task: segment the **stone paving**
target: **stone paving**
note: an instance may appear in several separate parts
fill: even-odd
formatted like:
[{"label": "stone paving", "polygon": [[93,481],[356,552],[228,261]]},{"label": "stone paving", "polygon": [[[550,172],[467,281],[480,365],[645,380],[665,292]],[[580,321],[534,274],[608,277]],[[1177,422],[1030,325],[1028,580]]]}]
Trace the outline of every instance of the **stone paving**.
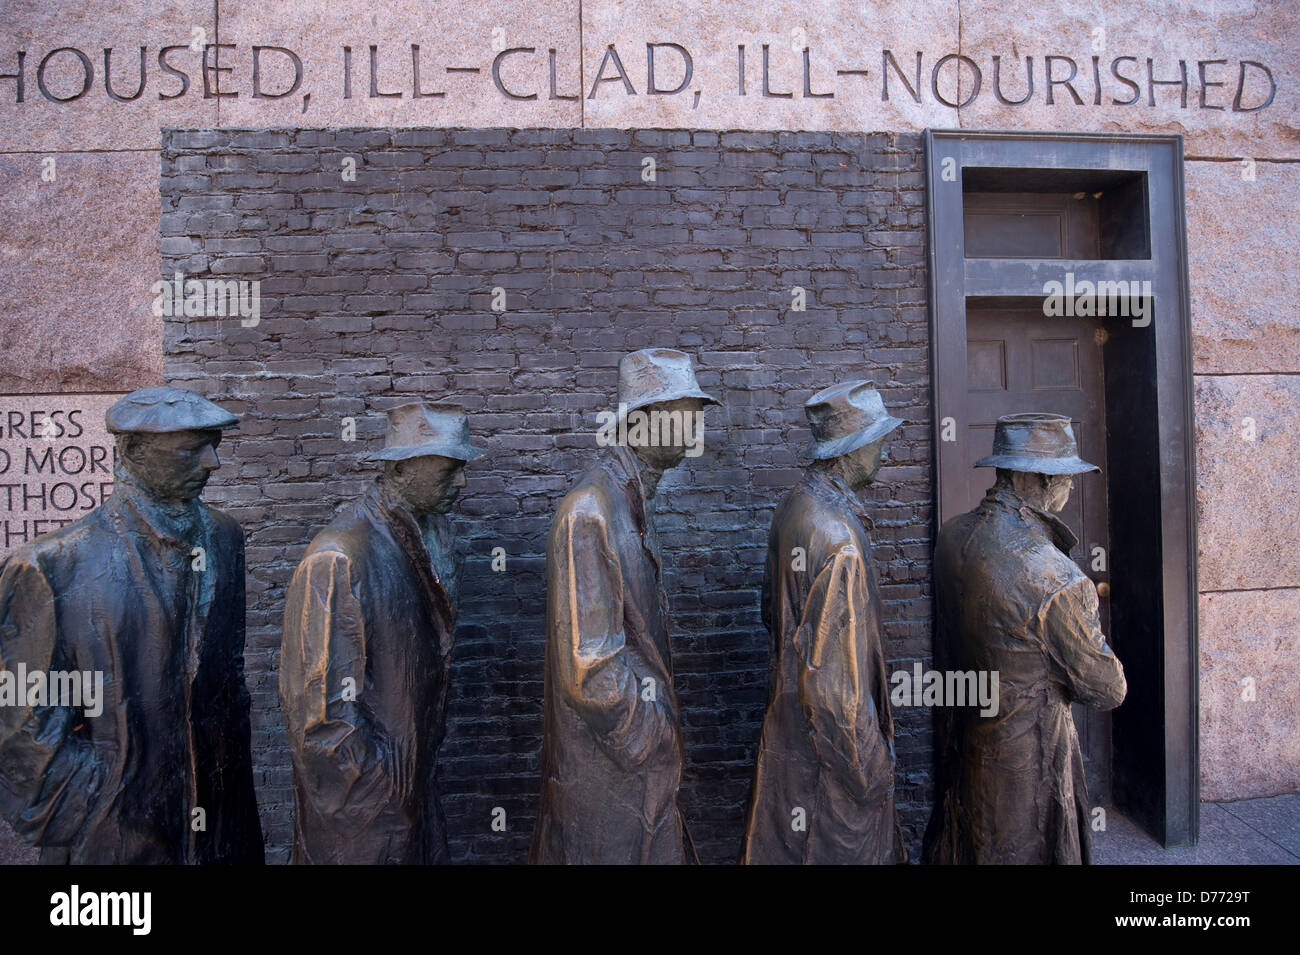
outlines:
[{"label": "stone paving", "polygon": [[1271,797],[1235,801],[1203,802],[1201,806],[1199,843],[1194,847],[1166,849],[1113,808],[1108,811],[1108,830],[1094,834],[1094,863],[1117,865],[1219,865],[1262,864],[1285,865],[1300,864],[1300,794],[1284,794]]}]

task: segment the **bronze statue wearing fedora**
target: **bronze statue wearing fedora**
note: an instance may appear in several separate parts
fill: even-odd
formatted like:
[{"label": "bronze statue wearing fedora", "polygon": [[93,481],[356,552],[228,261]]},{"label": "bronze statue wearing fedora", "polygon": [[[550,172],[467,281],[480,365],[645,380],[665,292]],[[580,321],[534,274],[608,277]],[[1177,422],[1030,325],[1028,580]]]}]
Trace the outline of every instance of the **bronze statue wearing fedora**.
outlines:
[{"label": "bronze statue wearing fedora", "polygon": [[255,798],[250,743],[250,699],[243,676],[245,594],[243,533],[236,520],[198,500],[211,472],[220,466],[216,451],[224,430],[236,427],[237,417],[194,392],[165,386],[136,390],[109,407],[105,420],[118,452],[112,496],[91,514],[18,548],[0,564],[0,670],[42,673],[51,686],[70,675],[95,676],[104,696],[91,707],[73,700],[20,694],[19,706],[0,705],[0,808],[19,834],[40,848],[42,863],[110,864],[262,863],[263,845]]},{"label": "bronze statue wearing fedora", "polygon": [[[661,559],[651,508],[661,474],[685,458],[693,435],[639,426],[647,419],[701,422],[703,405],[719,403],[699,388],[687,354],[661,347],[630,353],[620,361],[619,415],[633,421],[628,442],[609,447],[563,499],[552,522],[547,544],[547,638],[544,684],[544,734],[540,807],[529,858],[533,863],[677,864],[685,861],[683,821],[677,803],[683,764],[683,747],[672,671],[668,609],[661,581]],[[695,426],[693,440],[703,437]]]},{"label": "bronze statue wearing fedora", "polygon": [[814,462],[778,506],[771,525],[761,613],[771,637],[769,704],[763,724],[742,859],[745,864],[888,864],[906,861],[894,800],[894,744],[883,645],[882,611],[872,554],[871,521],[856,494],[875,480],[884,458],[884,443],[902,421],[889,415],[872,381],[852,381],[817,392],[804,406],[814,436],[808,453]]},{"label": "bronze statue wearing fedora", "polygon": [[937,669],[999,672],[1001,695],[997,712],[985,717],[975,709],[954,707],[941,711],[935,740],[939,756],[935,806],[925,836],[924,861],[941,864],[1087,864],[1090,859],[1090,811],[1081,750],[1069,705],[1077,701],[1103,710],[1119,706],[1126,694],[1125,671],[1102,635],[1096,587],[1067,555],[1078,540],[1056,515],[1068,500],[1074,476],[1100,469],[1080,459],[1069,417],[1029,412],[1004,416],[996,422],[993,453],[974,466],[997,468],[995,483],[975,510],[949,520],[940,531],[935,554],[936,619],[935,660]]},{"label": "bronze statue wearing fedora", "polygon": [[467,417],[459,406],[411,403],[391,409],[385,449],[373,455],[385,468],[359,501],[345,508],[310,544],[291,581],[286,599],[279,686],[294,771],[295,809],[295,863],[421,864],[447,862],[445,825],[435,786],[435,758],[442,739],[454,621],[456,571],[448,513],[464,483],[463,465],[484,452],[470,443]]}]

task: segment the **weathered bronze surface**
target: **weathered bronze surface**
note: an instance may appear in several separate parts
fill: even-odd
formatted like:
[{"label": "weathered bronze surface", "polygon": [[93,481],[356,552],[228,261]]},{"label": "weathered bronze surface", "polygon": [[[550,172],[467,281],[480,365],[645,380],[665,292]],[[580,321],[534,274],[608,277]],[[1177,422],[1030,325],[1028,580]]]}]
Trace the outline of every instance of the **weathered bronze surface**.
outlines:
[{"label": "weathered bronze surface", "polygon": [[119,459],[112,496],[83,519],[21,547],[0,564],[0,662],[4,669],[103,675],[100,715],[52,699],[0,707],[0,807],[17,832],[42,849],[41,861],[85,864],[263,862],[263,844],[255,800],[250,749],[249,695],[244,682],[244,546],[242,530],[232,518],[197,500],[209,475],[219,464],[215,451],[223,428],[234,427],[237,418],[193,392],[165,387],[135,391],[110,408],[105,421],[118,442]]},{"label": "weathered bronze surface", "polygon": [[1067,555],[1077,540],[1055,515],[1068,500],[1073,475],[1096,469],[1079,458],[1068,418],[1052,415],[1008,415],[998,420],[993,454],[976,465],[998,468],[998,480],[975,510],[950,520],[939,533],[935,562],[937,609],[935,661],[938,670],[998,671],[1001,693],[997,714],[985,717],[976,708],[950,707],[940,712],[936,740],[939,761],[934,810],[925,836],[924,861],[938,864],[1087,863],[1090,858],[1090,813],[1082,754],[1069,706],[1074,700],[1106,710],[1121,704],[1126,693],[1125,672],[1102,635],[1096,587]]},{"label": "weathered bronze surface", "polygon": [[763,726],[742,859],[746,864],[884,864],[906,861],[894,801],[894,745],[883,645],[882,610],[872,556],[871,521],[856,492],[876,479],[887,434],[903,422],[889,416],[871,382],[851,382],[818,392],[805,406],[815,438],[809,452],[816,462],[778,506],[771,527],[763,595],[762,615],[770,634],[769,704]]},{"label": "weathered bronze surface", "polygon": [[[651,508],[660,475],[685,457],[685,445],[671,442],[632,448],[619,444],[606,450],[562,501],[553,520],[547,544],[547,618],[541,796],[530,856],[533,863],[677,864],[686,861],[684,822],[677,801],[683,765],[683,745],[672,670],[668,605],[661,581],[661,558]],[[652,349],[626,355],[620,365],[620,402],[626,411],[683,411],[699,420],[703,403],[716,401],[700,391],[686,354],[668,349]]]},{"label": "weathered bronze surface", "polygon": [[372,457],[385,461],[385,473],[314,538],[292,579],[286,601],[280,671],[280,697],[295,772],[295,863],[421,864],[447,862],[446,831],[436,787],[436,754],[442,740],[454,622],[456,568],[451,527],[446,516],[463,484],[462,465],[482,452],[469,443],[467,418],[457,406],[408,404],[392,410],[386,447]]}]

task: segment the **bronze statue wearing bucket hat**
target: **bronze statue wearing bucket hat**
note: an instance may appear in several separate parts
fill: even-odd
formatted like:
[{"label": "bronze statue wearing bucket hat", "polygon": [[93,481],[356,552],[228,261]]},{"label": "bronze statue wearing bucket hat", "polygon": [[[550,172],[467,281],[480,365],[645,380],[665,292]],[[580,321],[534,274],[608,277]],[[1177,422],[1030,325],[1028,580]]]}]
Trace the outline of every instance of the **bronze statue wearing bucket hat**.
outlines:
[{"label": "bronze statue wearing bucket hat", "polygon": [[814,438],[807,452],[814,462],[777,508],[771,526],[761,609],[770,635],[769,704],[763,725],[742,858],[746,864],[887,864],[906,861],[894,800],[894,744],[883,644],[882,611],[872,554],[871,521],[856,494],[877,477],[885,440],[903,422],[889,414],[871,381],[851,381],[818,392],[804,405]]},{"label": "bronze statue wearing bucket hat", "polygon": [[1057,414],[1028,413],[1003,416],[996,424],[993,452],[974,466],[996,468],[997,480],[975,510],[948,521],[940,531],[935,554],[936,621],[935,663],[938,670],[998,672],[1001,698],[990,716],[975,708],[948,707],[939,714],[936,739],[939,761],[934,810],[925,836],[924,861],[937,864],[1084,863],[1090,862],[1090,810],[1081,751],[1069,704],[1077,701],[1103,710],[1119,706],[1127,692],[1123,668],[1102,635],[1096,587],[1068,556],[1077,539],[1056,514],[1066,505],[1074,476],[1100,469],[1080,458],[1069,418]]},{"label": "bronze statue wearing bucket hat", "polygon": [[390,410],[385,448],[368,457],[384,463],[384,470],[357,502],[345,508],[311,542],[290,583],[286,600],[280,673],[280,696],[294,765],[296,863],[438,863],[448,861],[445,828],[435,784],[435,758],[444,733],[444,716],[455,615],[456,569],[448,513],[464,482],[462,466],[484,452],[470,443],[467,415],[458,405],[409,403]]},{"label": "bronze statue wearing bucket hat", "polygon": [[[620,361],[617,440],[597,440],[607,447],[561,502],[552,521],[547,546],[547,616],[540,802],[529,861],[540,864],[679,864],[687,859],[684,842],[688,837],[678,803],[684,751],[672,670],[668,605],[662,583],[661,556],[654,524],[653,502],[661,474],[680,463],[701,438],[703,405],[719,403],[699,388],[688,355],[674,349],[656,348],[629,353]],[[662,430],[665,420],[687,426]]]}]

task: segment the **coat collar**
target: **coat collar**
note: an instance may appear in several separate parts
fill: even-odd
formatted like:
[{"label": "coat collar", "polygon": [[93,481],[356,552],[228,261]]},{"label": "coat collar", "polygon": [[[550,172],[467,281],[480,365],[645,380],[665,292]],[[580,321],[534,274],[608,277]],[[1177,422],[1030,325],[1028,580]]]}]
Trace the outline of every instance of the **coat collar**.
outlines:
[{"label": "coat collar", "polygon": [[643,483],[640,476],[640,462],[632,451],[623,445],[614,445],[606,455],[602,456],[599,464],[622,491],[634,518],[644,549],[658,570],[660,566],[659,556],[646,537],[654,532],[649,527]]},{"label": "coat collar", "polygon": [[1049,512],[1030,506],[1010,488],[995,488],[989,489],[984,500],[988,504],[1001,507],[1018,514],[1024,521],[1032,526],[1036,526],[1045,533],[1056,547],[1068,556],[1070,552],[1078,543],[1078,538],[1063,521]]},{"label": "coat collar", "polygon": [[811,467],[805,471],[804,481],[824,497],[828,496],[839,501],[846,508],[851,511],[867,531],[874,531],[874,522],[868,514],[865,506],[857,495],[838,474],[832,474],[821,468]]},{"label": "coat collar", "polygon": [[623,445],[614,445],[609,452],[601,457],[600,464],[619,487],[623,488],[633,506],[633,510],[637,517],[638,524],[643,528],[646,518],[644,487],[640,475],[640,462],[632,451]]},{"label": "coat collar", "polygon": [[196,498],[179,505],[173,505],[158,499],[120,464],[115,468],[113,492],[105,506],[111,508],[110,513],[125,520],[143,524],[154,536],[169,545],[189,550],[196,546],[203,546],[208,530],[207,514]]},{"label": "coat collar", "polygon": [[455,614],[448,593],[435,568],[419,522],[398,495],[379,477],[370,485],[363,499],[363,507],[371,512],[374,518],[386,526],[412,565],[420,581],[423,599],[428,601],[434,618],[445,622],[439,636],[444,654],[450,651]]},{"label": "coat collar", "polygon": [[667,642],[667,635],[671,629],[671,615],[667,596],[662,583],[662,568],[655,529],[648,519],[643,483],[640,477],[640,461],[632,451],[621,445],[615,445],[599,459],[599,465],[609,480],[621,492],[634,520],[643,553],[647,556],[654,571],[656,597],[659,607],[665,644],[661,645],[652,633],[647,646],[658,654],[659,660],[665,671],[672,675],[671,649]]},{"label": "coat collar", "polygon": [[[177,506],[159,500],[121,465],[116,468],[113,493],[102,508],[130,547],[128,560],[135,562],[133,572],[140,585],[152,587],[165,607],[175,592],[174,565],[158,560],[153,541],[158,540],[173,549],[173,558],[180,556],[185,613],[183,622],[178,621],[184,642],[185,692],[190,695],[199,670],[208,619],[216,592],[217,574],[230,571],[212,565],[219,557],[212,545],[213,525],[210,513],[196,498]],[[205,563],[203,572],[196,569],[189,559],[196,549],[202,551]],[[193,728],[191,724],[191,760],[193,756]],[[193,854],[194,836],[190,833],[190,850]],[[187,710],[193,709],[187,700]]]}]

